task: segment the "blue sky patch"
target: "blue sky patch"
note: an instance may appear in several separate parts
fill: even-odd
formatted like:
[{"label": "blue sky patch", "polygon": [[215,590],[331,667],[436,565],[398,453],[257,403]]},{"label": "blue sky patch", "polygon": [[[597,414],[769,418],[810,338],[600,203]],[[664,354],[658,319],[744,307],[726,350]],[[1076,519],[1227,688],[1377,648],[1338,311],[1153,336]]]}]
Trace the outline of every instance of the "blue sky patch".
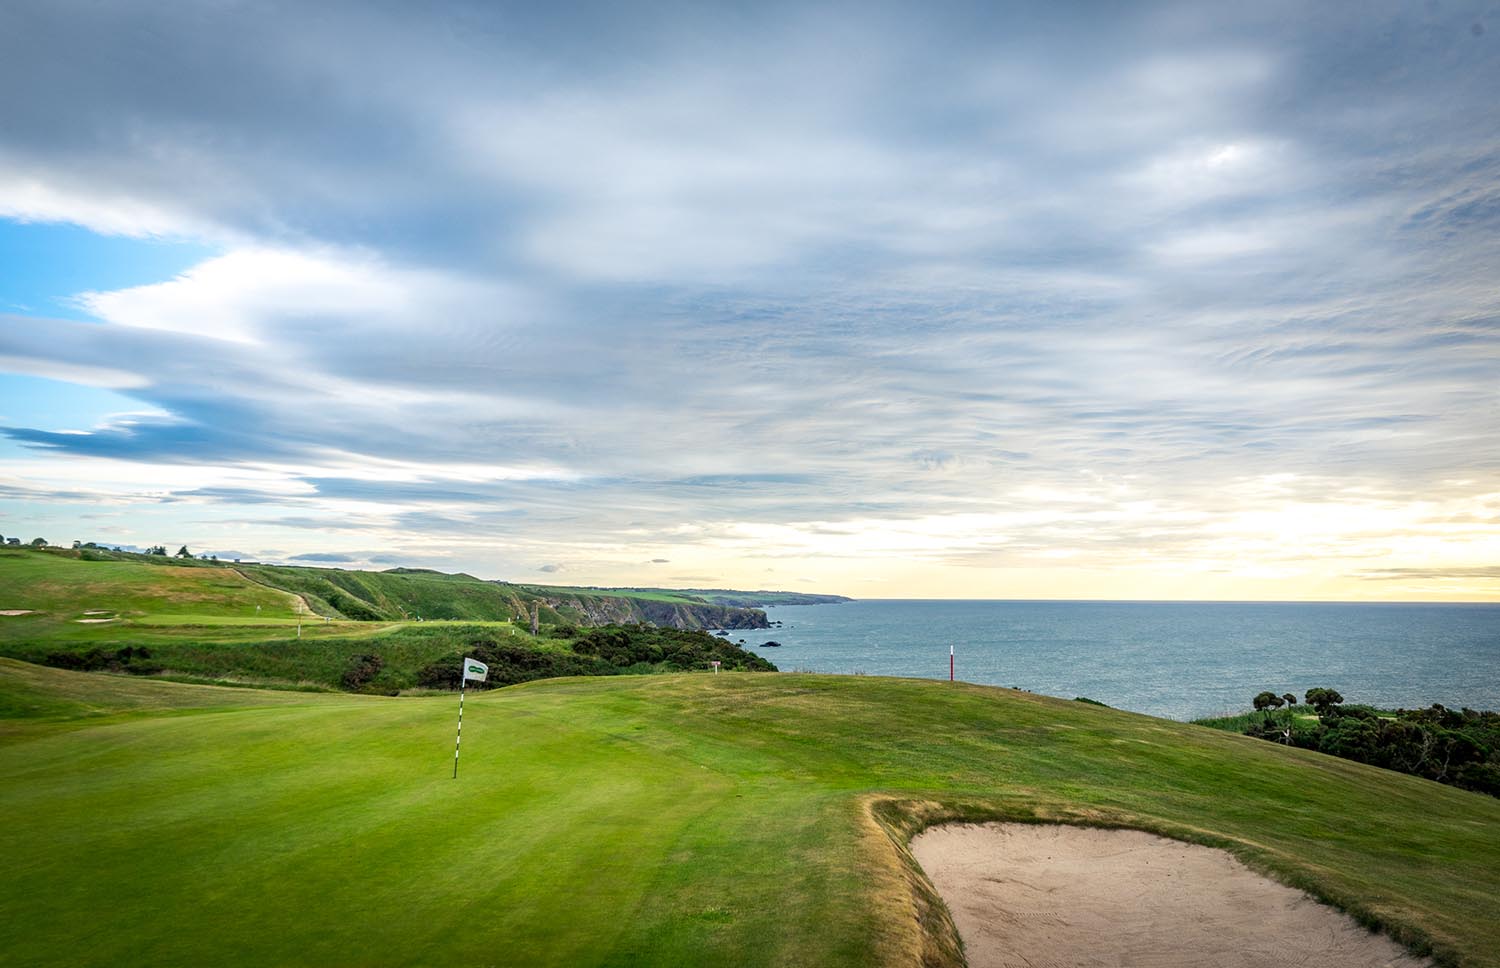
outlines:
[{"label": "blue sky patch", "polygon": [[0,218],[0,312],[87,321],[88,315],[70,301],[80,292],[113,290],[163,281],[216,254],[214,248],[192,241],[136,238],[102,235],[72,224],[24,222]]}]

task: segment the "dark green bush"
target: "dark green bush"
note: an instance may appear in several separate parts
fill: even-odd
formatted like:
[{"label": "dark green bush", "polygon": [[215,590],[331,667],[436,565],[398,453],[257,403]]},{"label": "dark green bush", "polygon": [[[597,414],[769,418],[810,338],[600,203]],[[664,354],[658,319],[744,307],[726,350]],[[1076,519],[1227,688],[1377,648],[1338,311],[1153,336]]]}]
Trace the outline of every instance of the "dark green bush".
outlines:
[{"label": "dark green bush", "polygon": [[428,665],[418,675],[418,684],[426,687],[457,689],[460,681],[460,664],[465,655],[481,660],[490,666],[489,682],[469,687],[487,688],[557,676],[632,674],[656,671],[681,671],[704,670],[716,659],[724,670],[775,671],[775,666],[763,658],[700,630],[690,631],[642,625],[627,625],[592,628],[573,641],[571,653],[540,650],[483,639],[472,639],[463,655],[455,653]]},{"label": "dark green bush", "polygon": [[52,667],[74,671],[96,671],[127,672],[135,674],[154,674],[163,670],[161,665],[143,661],[152,657],[148,648],[127,646],[112,652],[98,647],[82,652],[53,652],[44,657],[43,663]]},{"label": "dark green bush", "polygon": [[365,688],[380,672],[384,666],[384,662],[378,655],[370,654],[351,656],[350,664],[342,676],[341,683],[346,690],[359,691]]},{"label": "dark green bush", "polygon": [[598,659],[493,642],[475,641],[461,654],[455,654],[431,663],[417,674],[418,684],[425,687],[457,689],[460,684],[462,662],[465,656],[475,658],[489,666],[488,680],[484,682],[471,682],[467,688],[487,689],[545,678],[580,675],[610,675],[617,671],[613,665]]},{"label": "dark green bush", "polygon": [[1308,703],[1318,709],[1319,720],[1311,725],[1288,717],[1253,720],[1244,731],[1249,736],[1278,741],[1500,797],[1500,714],[1465,708],[1456,712],[1436,703],[1424,709],[1384,712],[1365,705],[1345,704],[1337,690],[1319,688],[1307,691]]}]

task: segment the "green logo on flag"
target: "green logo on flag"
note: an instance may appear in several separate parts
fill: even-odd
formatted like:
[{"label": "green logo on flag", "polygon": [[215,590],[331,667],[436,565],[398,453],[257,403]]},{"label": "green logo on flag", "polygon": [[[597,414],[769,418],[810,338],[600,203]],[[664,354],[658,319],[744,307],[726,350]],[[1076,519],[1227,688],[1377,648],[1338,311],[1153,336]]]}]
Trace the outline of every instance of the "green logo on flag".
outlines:
[{"label": "green logo on flag", "polygon": [[466,656],[463,661],[462,672],[463,680],[475,679],[481,681],[487,681],[488,665]]}]

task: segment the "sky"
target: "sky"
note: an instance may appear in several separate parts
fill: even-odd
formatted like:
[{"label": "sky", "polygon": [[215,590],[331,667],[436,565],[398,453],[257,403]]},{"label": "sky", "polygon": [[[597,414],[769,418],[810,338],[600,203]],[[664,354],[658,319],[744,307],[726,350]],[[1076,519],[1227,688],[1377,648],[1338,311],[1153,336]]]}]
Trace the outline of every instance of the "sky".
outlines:
[{"label": "sky", "polygon": [[924,4],[78,2],[10,0],[0,18],[0,534],[346,567],[425,566],[520,582],[790,589],[864,597],[1350,600],[1500,600],[1500,2]]}]

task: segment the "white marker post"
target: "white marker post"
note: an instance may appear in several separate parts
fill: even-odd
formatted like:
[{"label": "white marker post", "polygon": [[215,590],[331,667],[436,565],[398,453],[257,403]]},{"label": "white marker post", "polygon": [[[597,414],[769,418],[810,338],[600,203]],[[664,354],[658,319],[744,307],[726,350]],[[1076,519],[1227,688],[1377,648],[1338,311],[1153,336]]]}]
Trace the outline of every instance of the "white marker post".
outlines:
[{"label": "white marker post", "polygon": [[721,662],[720,660],[712,660],[711,663],[713,670],[716,675],[719,673]]},{"label": "white marker post", "polygon": [[461,691],[458,721],[458,730],[456,735],[453,776],[456,780],[458,773],[458,765],[462,723],[463,707],[467,681],[472,678],[478,681],[486,681],[488,668],[486,664],[474,659],[466,657],[463,661],[461,681]]}]

